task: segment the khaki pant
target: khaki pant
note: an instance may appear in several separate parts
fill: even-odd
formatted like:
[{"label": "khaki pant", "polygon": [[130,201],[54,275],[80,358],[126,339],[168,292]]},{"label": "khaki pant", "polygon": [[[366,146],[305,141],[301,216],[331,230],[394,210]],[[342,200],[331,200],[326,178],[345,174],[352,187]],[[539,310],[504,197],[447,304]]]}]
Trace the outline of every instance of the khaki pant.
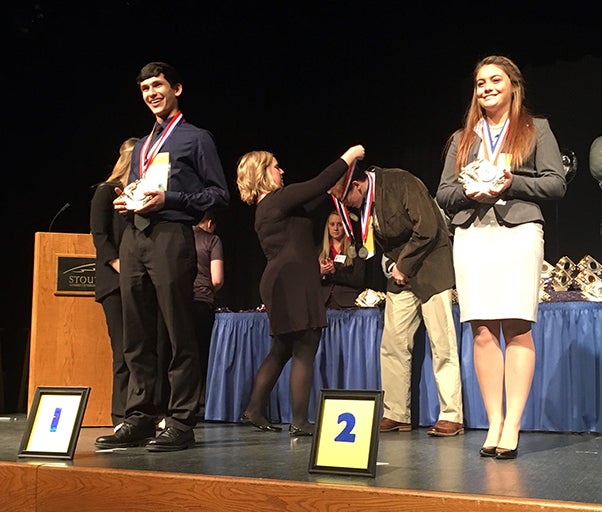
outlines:
[{"label": "khaki pant", "polygon": [[452,315],[451,290],[446,290],[430,298],[426,303],[422,303],[412,292],[404,291],[397,294],[387,292],[380,356],[382,388],[384,392],[384,416],[393,420],[406,423],[411,423],[411,371],[414,336],[423,317],[431,346],[433,368],[440,406],[439,420],[463,423],[461,382],[456,333]]}]

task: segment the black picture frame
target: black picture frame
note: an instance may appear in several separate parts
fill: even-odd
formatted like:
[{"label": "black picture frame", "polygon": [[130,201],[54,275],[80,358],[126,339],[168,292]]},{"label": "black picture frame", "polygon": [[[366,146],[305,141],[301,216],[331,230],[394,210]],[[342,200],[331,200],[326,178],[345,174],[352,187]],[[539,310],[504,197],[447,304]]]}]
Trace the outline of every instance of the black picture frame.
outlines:
[{"label": "black picture frame", "polygon": [[91,388],[87,387],[46,387],[40,386],[36,389],[26,424],[26,429],[23,435],[17,457],[33,457],[67,459],[73,458]]},{"label": "black picture frame", "polygon": [[383,404],[383,390],[352,390],[322,389],[319,394],[316,415],[315,433],[312,442],[308,471],[312,473],[321,473],[368,476],[374,478],[376,474],[376,464],[379,440],[379,427]]}]

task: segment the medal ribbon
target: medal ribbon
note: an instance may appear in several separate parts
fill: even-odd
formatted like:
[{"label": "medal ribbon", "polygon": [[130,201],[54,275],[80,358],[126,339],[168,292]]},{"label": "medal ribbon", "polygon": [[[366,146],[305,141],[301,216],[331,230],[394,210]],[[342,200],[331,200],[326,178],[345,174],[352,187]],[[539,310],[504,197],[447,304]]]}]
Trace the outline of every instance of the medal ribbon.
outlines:
[{"label": "medal ribbon", "polygon": [[374,174],[368,171],[366,174],[368,178],[368,186],[365,200],[361,212],[361,232],[364,245],[368,251],[368,258],[374,255],[373,223],[372,222],[372,208],[374,197]]},{"label": "medal ribbon", "polygon": [[341,199],[345,199],[349,191],[352,180],[353,173],[356,165],[357,160],[354,160],[350,166],[348,168],[345,178],[343,186],[343,191],[341,197]]},{"label": "medal ribbon", "polygon": [[155,142],[149,152],[149,147],[155,131],[156,125],[153,128],[152,132],[147,138],[141,150],[140,165],[140,177],[142,177],[145,173],[155,157],[166,140],[181,121],[183,121],[183,114],[180,112],[172,118],[163,132]]},{"label": "medal ribbon", "polygon": [[350,240],[354,239],[351,221],[348,211],[344,204],[333,195],[331,196],[335,205],[335,208],[341,219],[344,231],[348,239]]},{"label": "medal ribbon", "polygon": [[497,165],[497,161],[504,141],[507,135],[509,126],[509,118],[507,118],[503,126],[497,139],[494,144],[493,140],[488,122],[485,120],[482,121],[481,132],[481,137],[483,141],[484,155],[489,162],[495,166]]}]

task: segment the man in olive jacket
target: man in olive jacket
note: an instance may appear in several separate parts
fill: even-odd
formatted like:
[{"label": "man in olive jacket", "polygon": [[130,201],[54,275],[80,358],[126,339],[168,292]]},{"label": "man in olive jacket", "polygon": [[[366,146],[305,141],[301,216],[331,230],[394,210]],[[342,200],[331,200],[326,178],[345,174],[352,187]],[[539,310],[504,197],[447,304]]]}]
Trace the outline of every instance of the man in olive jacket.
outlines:
[{"label": "man in olive jacket", "polygon": [[440,406],[439,420],[427,432],[434,436],[453,436],[463,433],[462,395],[456,334],[452,313],[452,289],[455,285],[452,258],[451,239],[443,214],[421,180],[403,169],[382,169],[374,166],[365,171],[356,167],[346,186],[343,182],[331,192],[347,206],[360,209],[364,227],[372,222],[374,239],[383,251],[383,269],[388,278],[380,357],[382,386],[384,393],[384,415],[380,424],[380,431],[408,431],[412,429],[411,408],[411,371],[414,336],[423,318],[430,339],[434,374]]}]

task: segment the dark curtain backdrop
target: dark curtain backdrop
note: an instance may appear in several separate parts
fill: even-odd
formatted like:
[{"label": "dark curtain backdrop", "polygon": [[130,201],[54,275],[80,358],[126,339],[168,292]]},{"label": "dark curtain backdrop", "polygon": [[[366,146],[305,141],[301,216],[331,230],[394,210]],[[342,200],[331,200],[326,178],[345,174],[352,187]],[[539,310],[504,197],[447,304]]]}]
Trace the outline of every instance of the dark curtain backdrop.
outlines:
[{"label": "dark curtain backdrop", "polygon": [[1,191],[5,214],[4,279],[0,326],[9,331],[29,327],[30,318],[34,232],[47,230],[53,217],[67,202],[71,205],[54,221],[54,231],[89,233],[89,204],[95,184],[105,179],[118,155],[118,147],[126,137],[146,135],[154,122],[135,85],[137,70],[149,60],[165,60],[175,65],[183,76],[184,87],[182,107],[188,121],[213,131],[230,187],[233,203],[219,221],[218,232],[225,246],[226,283],[220,295],[220,304],[236,311],[259,306],[258,283],[265,263],[253,229],[254,210],[241,202],[234,185],[237,157],[254,148],[275,151],[290,183],[312,177],[354,143],[364,143],[367,153],[366,163],[404,168],[418,175],[434,194],[442,167],[442,153],[447,138],[460,124],[472,90],[471,73],[478,58],[495,52],[513,57],[525,74],[529,105],[534,113],[548,117],[561,146],[577,153],[578,170],[563,201],[546,206],[546,259],[554,263],[562,254],[578,260],[587,253],[600,260],[600,189],[588,170],[589,145],[600,134],[602,57],[599,33],[600,15],[593,2],[539,10],[521,4],[520,10],[459,3],[421,6],[398,2],[355,3],[330,1],[315,7],[298,3],[256,3],[240,6],[230,2],[211,3],[187,1],[167,3],[132,0],[94,5],[56,2],[20,2],[7,10],[11,40],[4,80],[5,102],[9,108],[6,123],[4,186]]}]

